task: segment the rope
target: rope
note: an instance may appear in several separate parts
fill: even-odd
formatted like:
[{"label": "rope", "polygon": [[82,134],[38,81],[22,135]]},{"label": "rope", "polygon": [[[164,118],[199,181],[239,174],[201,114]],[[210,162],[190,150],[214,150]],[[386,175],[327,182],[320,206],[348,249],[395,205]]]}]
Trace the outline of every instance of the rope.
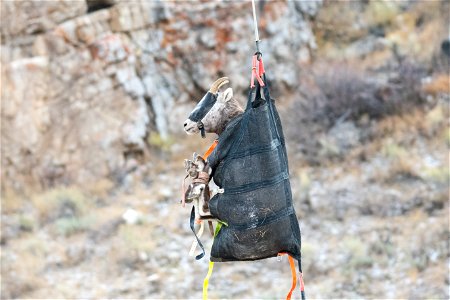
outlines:
[{"label": "rope", "polygon": [[259,39],[259,35],[257,21],[255,5],[255,0],[252,0],[253,19],[254,23],[255,40],[258,46]]}]

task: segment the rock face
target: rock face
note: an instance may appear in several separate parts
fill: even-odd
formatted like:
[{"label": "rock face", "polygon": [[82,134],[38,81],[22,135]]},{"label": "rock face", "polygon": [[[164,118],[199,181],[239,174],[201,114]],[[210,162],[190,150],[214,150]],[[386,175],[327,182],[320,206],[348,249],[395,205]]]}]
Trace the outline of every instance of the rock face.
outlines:
[{"label": "rock face", "polygon": [[[246,2],[224,3],[197,2],[193,3],[106,1],[3,1],[1,13],[2,113],[2,179],[5,188],[21,189],[32,186],[46,187],[61,183],[90,182],[105,176],[114,176],[124,171],[127,159],[149,159],[147,137],[152,130],[164,137],[181,132],[181,122],[213,80],[224,74],[230,77],[237,95],[247,88],[250,71],[250,57],[254,51],[251,6]],[[308,5],[289,3],[268,3],[260,7],[260,32],[266,66],[270,66],[271,74],[282,86],[294,87],[298,81],[298,64],[309,60],[310,51],[316,47],[309,20],[316,13],[321,1]]]}]

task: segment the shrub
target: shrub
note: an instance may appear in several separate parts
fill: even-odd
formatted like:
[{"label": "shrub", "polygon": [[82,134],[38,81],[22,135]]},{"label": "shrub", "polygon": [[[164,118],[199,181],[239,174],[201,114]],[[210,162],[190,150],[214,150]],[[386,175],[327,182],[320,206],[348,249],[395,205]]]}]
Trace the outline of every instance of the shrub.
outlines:
[{"label": "shrub", "polygon": [[30,232],[34,230],[35,224],[34,220],[32,218],[22,215],[21,215],[18,222],[19,224],[19,229],[23,231]]},{"label": "shrub", "polygon": [[38,212],[41,222],[46,223],[54,221],[60,218],[64,218],[79,217],[83,215],[88,211],[89,205],[87,197],[79,190],[75,188],[60,187],[60,188],[53,189],[48,191],[43,194],[39,195],[33,199],[33,203]]},{"label": "shrub", "polygon": [[167,137],[167,138],[160,135],[159,133],[152,131],[149,135],[147,141],[149,145],[164,152],[169,152],[172,146],[175,142],[173,138],[171,137]]},{"label": "shrub", "polygon": [[367,8],[365,12],[366,14],[366,19],[373,25],[382,25],[390,23],[398,15],[399,11],[399,6],[397,2],[391,1],[370,1]]},{"label": "shrub", "polygon": [[352,272],[360,268],[366,268],[371,267],[374,262],[372,257],[370,255],[368,247],[365,242],[357,238],[349,237],[342,240],[342,246],[344,249],[347,258],[347,262],[348,272]]},{"label": "shrub", "polygon": [[66,218],[61,218],[57,220],[56,220],[55,224],[57,232],[60,234],[67,237],[77,233],[82,232],[90,228],[91,222],[90,218],[86,217],[78,218],[80,217],[64,217]]},{"label": "shrub", "polygon": [[[325,138],[330,134],[329,130],[346,121],[362,127],[370,126],[372,120],[378,120],[391,115],[401,115],[425,104],[426,100],[422,90],[421,81],[426,71],[418,65],[404,61],[395,68],[384,70],[382,74],[362,70],[349,64],[324,64],[316,63],[310,71],[311,76],[302,80],[301,94],[303,97],[292,102],[283,115],[284,127],[287,139],[294,148],[292,153],[300,153],[310,164],[320,164],[324,161],[347,153],[355,144],[345,148],[343,153]],[[368,138],[368,132],[362,132],[361,139]]]},{"label": "shrub", "polygon": [[425,180],[433,182],[437,184],[447,185],[449,181],[450,177],[449,170],[448,166],[444,166],[442,167],[428,167],[423,169],[421,173],[421,177]]},{"label": "shrub", "polygon": [[312,95],[312,99],[308,101],[315,109],[316,119],[322,120],[326,125],[330,126],[334,125],[337,121],[344,119],[351,119],[358,121],[362,116],[366,115],[373,119],[377,119],[394,114],[400,114],[411,109],[413,107],[425,103],[425,99],[421,89],[421,79],[424,72],[421,68],[409,63],[402,63],[394,73],[388,79],[386,83],[379,83],[373,79],[374,75],[369,72],[363,72],[349,65],[342,64],[324,69],[315,73],[315,81],[319,91],[316,95]]},{"label": "shrub", "polygon": [[334,124],[337,120],[347,118],[356,118],[364,113],[371,115],[380,109],[377,106],[378,102],[374,98],[374,85],[364,79],[365,75],[361,72],[346,65],[341,64],[326,70],[319,70],[314,74],[315,82],[320,91],[308,101],[315,109],[315,114],[317,119],[322,121],[325,125],[330,126]]}]

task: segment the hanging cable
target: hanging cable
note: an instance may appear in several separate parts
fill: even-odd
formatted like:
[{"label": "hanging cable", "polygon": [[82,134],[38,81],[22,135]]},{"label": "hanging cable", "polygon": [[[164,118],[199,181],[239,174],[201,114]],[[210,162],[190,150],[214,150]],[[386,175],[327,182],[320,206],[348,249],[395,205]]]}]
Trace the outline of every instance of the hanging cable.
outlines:
[{"label": "hanging cable", "polygon": [[255,0],[252,0],[253,17],[254,23],[255,39],[256,42],[260,41],[259,40],[259,36],[257,22],[256,13],[255,4]]},{"label": "hanging cable", "polygon": [[255,4],[255,0],[252,0],[252,8],[253,14],[254,28],[255,38],[256,48],[256,52],[258,56],[258,61],[260,58],[261,54],[259,48],[259,41],[260,43],[259,37],[258,26],[256,12]]}]

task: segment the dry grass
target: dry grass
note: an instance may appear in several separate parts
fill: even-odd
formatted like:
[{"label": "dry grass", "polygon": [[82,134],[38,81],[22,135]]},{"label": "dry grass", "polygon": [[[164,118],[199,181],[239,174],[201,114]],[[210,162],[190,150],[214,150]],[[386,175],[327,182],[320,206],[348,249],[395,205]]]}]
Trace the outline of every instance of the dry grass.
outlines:
[{"label": "dry grass", "polygon": [[75,216],[78,217],[84,215],[89,209],[92,204],[84,193],[80,189],[73,187],[61,187],[59,188],[52,189],[42,194],[33,197],[32,201],[38,213],[40,221],[44,223],[50,222],[62,217],[71,217]]},{"label": "dry grass", "polygon": [[432,182],[439,184],[443,184],[445,185],[449,182],[450,176],[449,171],[449,167],[447,166],[440,166],[438,167],[428,167],[423,169],[421,173],[421,176],[424,180]]},{"label": "dry grass", "polygon": [[371,137],[374,141],[378,140],[383,143],[383,138],[389,138],[396,141],[397,144],[406,144],[411,143],[415,136],[424,136],[428,138],[431,138],[439,134],[441,130],[445,131],[447,125],[446,116],[446,104],[442,103],[439,103],[431,109],[419,107],[413,108],[406,113],[401,115],[396,115],[380,120],[375,126],[371,133]]},{"label": "dry grass", "polygon": [[147,139],[147,143],[151,146],[155,148],[165,152],[169,152],[170,151],[172,146],[175,142],[174,138],[170,136],[166,138],[162,137],[159,133],[152,131],[149,135]]},{"label": "dry grass", "polygon": [[382,153],[387,157],[395,160],[404,157],[408,155],[408,150],[403,147],[397,144],[390,139],[388,139],[387,144],[386,142],[383,146]]},{"label": "dry grass", "polygon": [[[412,59],[427,64],[440,50],[440,44],[444,38],[448,38],[448,30],[446,25],[448,21],[448,1],[419,1],[407,4],[400,1],[325,1],[325,4],[316,17],[314,23],[314,31],[318,47],[318,57],[336,60],[350,59],[357,58],[361,64],[368,68],[383,68],[396,61],[400,58]],[[369,53],[365,53],[364,46],[355,47],[356,51],[347,51],[365,38],[371,41],[377,41],[378,45]],[[408,8],[404,9],[406,4]]]},{"label": "dry grass", "polygon": [[362,268],[366,268],[371,267],[374,261],[369,252],[368,244],[359,238],[355,237],[347,237],[342,240],[340,248],[345,253],[346,257],[346,264],[345,275],[351,277],[355,273],[357,269]]},{"label": "dry grass", "polygon": [[420,178],[417,169],[419,160],[415,157],[413,153],[403,146],[396,143],[391,139],[387,139],[382,146],[381,154],[387,159],[387,166],[382,168],[379,172],[375,179],[375,180],[387,183],[391,183],[398,180],[411,179],[416,179]]},{"label": "dry grass", "polygon": [[109,261],[112,263],[110,267],[116,271],[124,268],[139,269],[144,267],[144,262],[152,258],[152,254],[155,250],[158,244],[157,243],[158,238],[155,238],[153,233],[154,225],[145,224],[135,225],[121,224],[114,238],[114,246],[109,250],[108,257]]},{"label": "dry grass", "polygon": [[442,138],[445,142],[445,143],[449,148],[450,146],[450,128],[446,128],[443,132],[442,134]]},{"label": "dry grass", "polygon": [[94,182],[86,184],[84,191],[88,192],[89,194],[97,197],[104,198],[108,197],[110,193],[115,187],[115,183],[110,180],[106,178],[102,178]]},{"label": "dry grass", "polygon": [[20,215],[19,218],[19,229],[26,232],[32,232],[37,226],[37,225],[34,218],[32,216]]},{"label": "dry grass", "polygon": [[150,255],[157,245],[155,240],[151,238],[152,226],[144,225],[127,225],[125,224],[119,227],[118,236],[127,247],[128,249],[133,250],[139,252],[144,252],[149,255]]},{"label": "dry grass", "polygon": [[387,170],[388,173],[385,180],[387,183],[393,180],[414,179],[420,178],[415,168],[415,163],[413,159],[403,156],[391,162],[390,166]]},{"label": "dry grass", "polygon": [[94,207],[93,199],[88,198],[85,193],[78,188],[72,187],[59,187],[38,195],[32,198],[33,205],[37,212],[39,223],[43,226],[50,223],[53,231],[57,234],[64,236],[70,236],[87,230],[91,228],[95,222]]},{"label": "dry grass", "polygon": [[[23,240],[11,243],[10,247],[14,248],[14,253],[9,252],[7,256],[2,250],[2,257],[1,274],[2,272],[1,291],[2,299],[21,298],[21,295],[32,292],[45,284],[40,275],[45,265],[45,260],[47,253],[47,245],[36,236],[29,236]],[[8,274],[8,276],[4,276],[4,274]]]},{"label": "dry grass", "polygon": [[430,94],[431,95],[436,96],[440,94],[449,94],[450,92],[450,78],[449,74],[436,74],[436,75],[432,77],[430,81],[425,83],[423,86],[423,90],[426,94]]},{"label": "dry grass", "polygon": [[371,26],[387,25],[392,22],[395,17],[399,14],[399,3],[392,1],[370,1],[365,11],[365,15],[364,20]]},{"label": "dry grass", "polygon": [[9,213],[16,213],[20,211],[23,207],[26,202],[27,204],[26,196],[22,195],[19,195],[18,193],[11,191],[4,191],[6,192],[2,192],[1,199],[1,205],[2,213],[8,214]]},{"label": "dry grass", "polygon": [[300,198],[302,202],[305,201],[309,201],[309,193],[311,189],[311,180],[307,172],[306,171],[301,169],[298,176],[300,183]]},{"label": "dry grass", "polygon": [[65,217],[57,219],[54,224],[56,229],[59,234],[67,237],[78,233],[83,232],[88,229],[90,229],[94,221],[91,216],[85,216],[83,217]]},{"label": "dry grass", "polygon": [[[316,17],[316,22],[314,22],[314,30],[319,50],[320,49],[324,48],[326,43],[335,44],[343,43],[352,41],[367,35],[367,28],[353,26],[360,18],[360,12],[357,10],[361,9],[360,4],[354,1],[335,3],[332,1],[327,1]],[[354,6],[351,8],[348,6]]]}]

